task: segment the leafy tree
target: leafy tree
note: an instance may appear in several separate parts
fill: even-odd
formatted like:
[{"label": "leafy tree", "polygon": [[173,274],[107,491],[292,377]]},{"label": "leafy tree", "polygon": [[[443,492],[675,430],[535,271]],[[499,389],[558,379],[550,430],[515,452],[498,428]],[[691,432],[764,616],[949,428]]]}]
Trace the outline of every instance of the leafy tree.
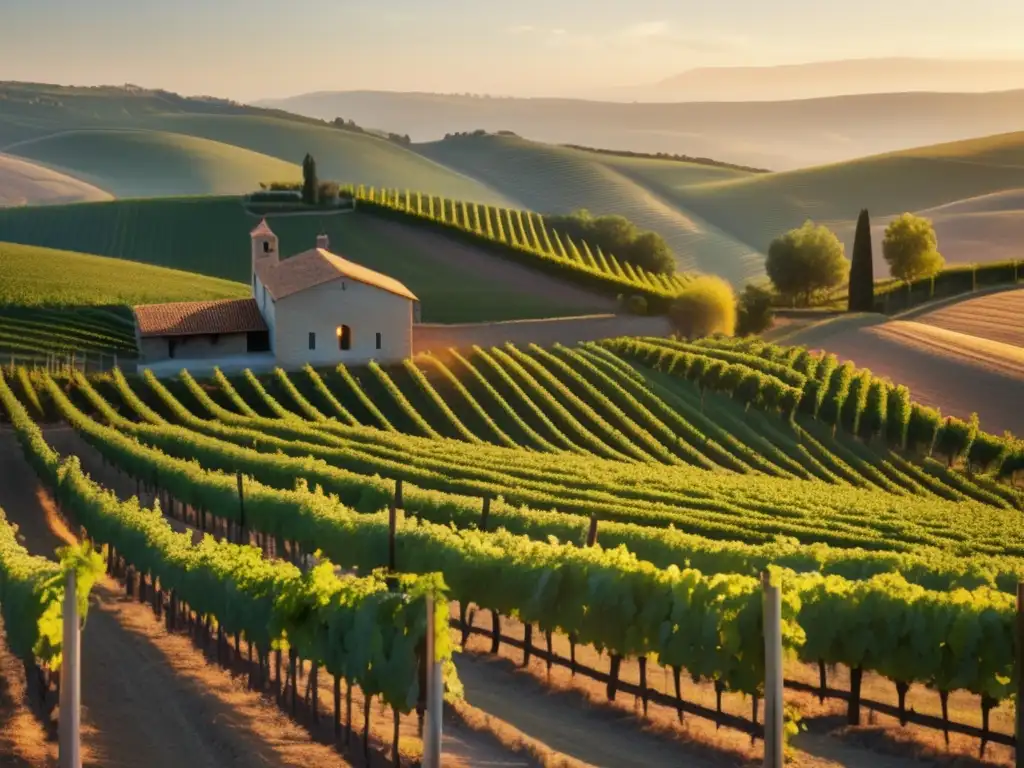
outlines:
[{"label": "leafy tree", "polygon": [[669,275],[675,272],[675,260],[671,250],[661,235],[651,231],[642,231],[631,221],[620,215],[604,215],[595,217],[587,210],[581,209],[567,215],[544,215],[544,222],[554,230],[576,241],[585,241],[594,246],[598,246],[606,253],[611,253],[619,259],[653,272]]},{"label": "leafy tree", "polygon": [[816,225],[809,219],[800,227],[790,231],[772,241],[769,249],[766,267],[767,274],[780,294],[807,307],[815,295],[841,285],[849,273],[849,263],[845,257],[843,245],[832,231],[822,225]]},{"label": "leafy tree", "polygon": [[905,213],[890,223],[886,229],[883,244],[883,254],[890,267],[892,276],[909,282],[920,278],[929,277],[938,273],[944,265],[944,260],[937,248],[937,238],[931,220],[909,213]]},{"label": "leafy tree", "polygon": [[772,293],[768,288],[755,285],[748,284],[737,301],[737,315],[736,334],[742,336],[760,333],[772,327],[774,320],[774,314],[772,306]]},{"label": "leafy tree", "polygon": [[319,187],[315,160],[308,152],[303,161],[303,175],[302,198],[305,203],[311,205],[317,204],[319,197]]},{"label": "leafy tree", "polygon": [[736,301],[731,285],[718,276],[699,276],[688,282],[669,309],[669,316],[676,330],[687,338],[697,338],[719,333],[731,336],[736,330]]},{"label": "leafy tree", "polygon": [[871,312],[874,308],[874,290],[873,257],[869,214],[867,209],[862,209],[857,222],[851,265],[848,304],[848,312]]}]

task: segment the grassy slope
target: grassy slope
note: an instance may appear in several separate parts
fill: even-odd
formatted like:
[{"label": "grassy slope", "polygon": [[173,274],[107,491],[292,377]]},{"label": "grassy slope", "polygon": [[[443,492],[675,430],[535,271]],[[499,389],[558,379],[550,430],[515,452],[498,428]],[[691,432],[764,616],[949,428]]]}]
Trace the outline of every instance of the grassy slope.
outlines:
[{"label": "grassy slope", "polygon": [[242,147],[299,164],[307,151],[316,158],[319,177],[351,183],[429,191],[435,194],[460,199],[504,205],[513,201],[477,181],[431,161],[405,148],[381,138],[276,117],[179,114],[154,116],[145,119],[144,123],[155,128],[202,137]]},{"label": "grassy slope", "polygon": [[[679,189],[674,198],[681,204],[685,204],[755,248],[765,250],[773,237],[809,217],[835,225],[842,235],[852,235],[852,223],[861,207],[868,206],[875,220],[909,211],[920,211],[984,195],[1024,187],[1024,133],[1014,133],[875,156],[848,162],[787,172],[707,183]],[[975,260],[990,260],[981,252]]]},{"label": "grassy slope", "polygon": [[298,165],[231,145],[185,135],[151,131],[121,130],[81,130],[58,133],[8,146],[7,152],[76,177],[104,189],[118,197],[245,193],[257,187],[260,181],[273,178],[300,179],[301,171]]},{"label": "grassy slope", "polygon": [[[187,135],[241,148],[297,165],[308,151],[317,159],[321,177],[348,182],[419,189],[455,198],[498,204],[514,203],[484,185],[384,139],[331,128],[321,122],[295,115],[225,102],[183,98],[175,94],[157,91],[131,92],[116,87],[84,88],[0,82],[0,153],[10,146],[70,131],[139,129]],[[159,136],[153,137],[148,147],[140,146],[138,136],[120,150],[113,139],[131,140],[131,134],[107,135],[103,153],[133,152],[143,166],[167,167],[168,157],[178,153],[191,174],[207,179],[208,189],[175,190],[161,187],[155,177],[148,180],[128,166],[111,175],[114,181],[129,185],[131,195],[239,191],[236,187],[214,186],[210,180],[225,174],[211,171],[205,178],[201,166],[213,158],[230,169],[233,164],[250,165],[255,159],[224,148]],[[62,166],[86,171],[99,167],[109,174],[109,163],[93,164],[88,146],[78,153],[73,146],[61,149]],[[282,165],[275,172],[295,176]],[[46,142],[38,148],[57,152]],[[241,177],[246,185],[253,185],[249,176]],[[274,172],[263,158],[265,172]]]},{"label": "grassy slope", "polygon": [[71,349],[130,355],[134,350],[134,327],[126,305],[190,299],[212,299],[245,296],[248,290],[246,285],[184,272],[93,255],[0,242],[0,360],[6,355],[43,353]]},{"label": "grassy slope", "polygon": [[[464,322],[581,314],[607,310],[607,301],[526,268],[519,268],[513,279],[496,279],[493,275],[509,266],[497,256],[455,243],[443,236],[358,213],[346,215],[269,217],[285,254],[294,254],[313,246],[320,230],[328,233],[333,251],[404,281],[421,299],[424,322]],[[0,210],[0,239],[56,248],[75,249],[247,283],[250,278],[250,243],[248,233],[259,220],[248,214],[237,197],[113,201],[108,203]]]},{"label": "grassy slope", "polygon": [[0,305],[15,304],[26,306],[139,304],[166,301],[215,299],[244,296],[249,288],[246,284],[208,277],[193,273],[87,254],[0,242]]},{"label": "grassy slope", "polygon": [[0,155],[0,207],[34,204],[53,204],[107,200],[112,197],[108,192],[79,179],[25,160],[21,158],[4,155]]},{"label": "grassy slope", "polygon": [[[417,150],[426,156],[470,174],[538,211],[560,213],[585,208],[596,214],[621,213],[642,228],[655,230],[663,235],[676,254],[678,269],[717,272],[736,282],[748,276],[751,266],[744,257],[751,250],[733,242],[728,236],[702,221],[683,208],[671,205],[622,170],[629,168],[631,159],[617,157],[532,142],[515,136],[468,137],[417,145]],[[663,173],[676,173],[677,183],[698,183],[712,178],[731,177],[741,172],[669,161],[648,160]]]}]

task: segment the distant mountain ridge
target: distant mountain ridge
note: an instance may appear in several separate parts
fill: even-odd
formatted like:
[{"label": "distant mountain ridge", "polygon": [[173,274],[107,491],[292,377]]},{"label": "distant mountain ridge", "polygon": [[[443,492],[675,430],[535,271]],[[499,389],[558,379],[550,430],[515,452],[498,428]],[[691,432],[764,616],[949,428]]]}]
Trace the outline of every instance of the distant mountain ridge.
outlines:
[{"label": "distant mountain ridge", "polygon": [[508,130],[537,141],[649,153],[666,153],[710,158],[739,165],[782,170],[848,160],[874,154],[1019,130],[1024,124],[1024,89],[992,93],[882,93],[797,100],[729,102],[633,103],[556,98],[493,98],[465,95],[374,91],[322,92],[257,102],[262,105],[327,120],[340,116],[360,124],[409,135],[414,143],[440,139],[446,134],[482,129],[489,132]]},{"label": "distant mountain ridge", "polygon": [[704,67],[692,69],[651,84],[621,89],[617,97],[611,92],[603,94],[609,98],[628,98],[640,100],[723,101],[769,101],[889,92],[894,93],[925,92],[948,93],[995,92],[1024,88],[1024,60],[959,60],[901,57],[838,60],[771,66]]}]

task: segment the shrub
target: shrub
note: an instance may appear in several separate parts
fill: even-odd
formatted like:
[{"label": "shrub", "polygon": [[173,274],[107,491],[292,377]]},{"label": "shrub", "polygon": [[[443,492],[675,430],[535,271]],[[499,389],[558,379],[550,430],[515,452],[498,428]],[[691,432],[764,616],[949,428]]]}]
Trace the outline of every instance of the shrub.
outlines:
[{"label": "shrub", "polygon": [[889,265],[892,276],[908,282],[935,275],[941,271],[945,263],[943,258],[937,249],[937,240],[932,222],[928,219],[905,212],[887,226],[883,243],[883,255]]},{"label": "shrub", "polygon": [[761,333],[771,328],[774,321],[774,313],[772,307],[772,292],[765,288],[748,284],[737,301],[737,318],[736,331],[737,335],[744,336]]},{"label": "shrub", "polygon": [[675,328],[685,337],[691,339],[719,333],[731,336],[735,332],[736,322],[736,303],[731,286],[721,278],[714,276],[700,276],[687,283],[669,309],[670,318]]},{"label": "shrub", "polygon": [[771,243],[766,264],[766,271],[777,291],[782,295],[805,306],[809,305],[815,296],[843,284],[849,272],[849,263],[845,258],[843,245],[832,231],[809,220],[799,228],[791,230]]}]

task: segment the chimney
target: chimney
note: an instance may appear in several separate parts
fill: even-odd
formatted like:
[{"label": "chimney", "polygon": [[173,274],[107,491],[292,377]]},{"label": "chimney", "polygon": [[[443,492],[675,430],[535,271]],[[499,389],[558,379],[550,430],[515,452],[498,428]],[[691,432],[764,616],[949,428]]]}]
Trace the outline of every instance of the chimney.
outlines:
[{"label": "chimney", "polygon": [[316,247],[319,249],[329,250],[329,237],[325,234],[318,234],[316,242]]}]

